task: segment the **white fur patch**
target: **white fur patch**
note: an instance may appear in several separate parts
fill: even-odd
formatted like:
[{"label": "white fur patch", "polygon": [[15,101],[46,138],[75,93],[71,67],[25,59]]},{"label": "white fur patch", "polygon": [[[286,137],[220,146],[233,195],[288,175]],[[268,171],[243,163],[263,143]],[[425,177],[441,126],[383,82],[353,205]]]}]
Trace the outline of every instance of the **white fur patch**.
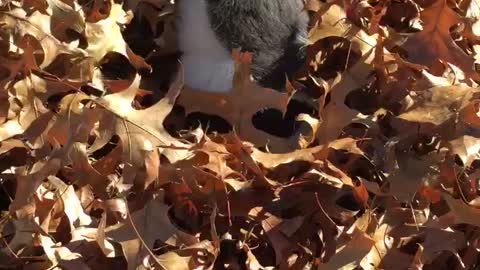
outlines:
[{"label": "white fur patch", "polygon": [[230,52],[222,46],[211,27],[208,16],[205,0],[181,0],[177,2],[179,14],[177,24],[177,31],[180,50],[184,53],[181,59],[184,68],[185,84],[195,89],[204,90],[212,92],[228,92],[232,87],[232,83],[234,67]]}]

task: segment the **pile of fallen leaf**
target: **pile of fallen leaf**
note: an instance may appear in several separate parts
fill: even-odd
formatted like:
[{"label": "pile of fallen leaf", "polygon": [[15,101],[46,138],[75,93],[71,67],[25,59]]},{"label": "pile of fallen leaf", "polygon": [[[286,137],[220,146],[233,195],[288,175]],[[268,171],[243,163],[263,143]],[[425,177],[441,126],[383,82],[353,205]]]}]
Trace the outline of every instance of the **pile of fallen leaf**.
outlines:
[{"label": "pile of fallen leaf", "polygon": [[[306,62],[294,79],[287,81],[285,93],[263,88],[250,80],[251,54],[238,51],[231,52],[236,68],[232,90],[225,94],[203,93],[184,86],[175,41],[175,3],[165,0],[117,1],[113,0],[5,0],[0,4],[0,269],[402,269],[476,269],[480,264],[480,109],[480,9],[478,0],[413,0],[305,1],[311,20]],[[278,120],[275,125],[251,119],[267,113],[266,108],[272,109]],[[199,125],[188,117],[195,113],[215,119]],[[215,129],[215,121],[228,127]]]}]

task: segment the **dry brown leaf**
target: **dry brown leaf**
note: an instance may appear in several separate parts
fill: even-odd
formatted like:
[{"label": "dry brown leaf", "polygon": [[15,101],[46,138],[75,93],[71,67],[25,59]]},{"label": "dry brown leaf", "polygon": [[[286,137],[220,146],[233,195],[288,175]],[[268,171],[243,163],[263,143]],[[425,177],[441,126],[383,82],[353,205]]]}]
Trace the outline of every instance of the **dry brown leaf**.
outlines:
[{"label": "dry brown leaf", "polygon": [[259,163],[266,168],[270,169],[282,164],[284,164],[296,161],[306,161],[313,162],[319,159],[326,159],[328,155],[330,149],[340,150],[344,150],[350,153],[359,155],[364,156],[363,151],[358,148],[356,144],[357,140],[350,138],[342,138],[323,145],[313,147],[304,149],[296,150],[295,151],[283,154],[268,153],[261,151],[256,148],[251,148],[252,152],[251,155],[254,160]]},{"label": "dry brown leaf", "polygon": [[353,194],[355,199],[362,207],[366,208],[368,207],[368,203],[369,195],[366,187],[363,183],[363,182],[359,180],[358,182],[354,184],[353,189]]},{"label": "dry brown leaf", "polygon": [[115,216],[115,220],[122,221],[123,221],[127,218],[128,212],[127,203],[125,200],[118,198],[114,198],[116,199],[111,199],[103,201],[98,201],[98,206],[106,211],[106,214]]},{"label": "dry brown leaf", "polygon": [[227,160],[232,158],[231,154],[223,144],[217,143],[211,140],[210,138],[203,134],[201,139],[197,147],[200,147],[197,151],[205,154],[209,157],[207,161],[203,161],[199,164],[195,165],[213,172],[217,174],[221,179],[225,179],[229,176],[237,176],[242,177],[242,175],[231,168],[227,165]]},{"label": "dry brown leaf", "polygon": [[480,2],[477,0],[460,0],[458,6],[463,10],[461,11],[465,12],[465,17],[475,19],[480,19]]},{"label": "dry brown leaf", "polygon": [[22,2],[25,5],[25,9],[30,12],[38,11],[44,14],[47,14],[47,10],[48,6],[47,0],[38,0],[40,1],[34,0],[26,0]]},{"label": "dry brown leaf", "polygon": [[460,232],[453,232],[448,230],[444,230],[439,228],[429,228],[421,235],[425,238],[422,244],[423,248],[423,252],[421,257],[421,261],[425,264],[429,263],[432,261],[444,251],[448,251],[452,253],[461,261],[460,256],[458,252],[463,249],[467,245],[467,241],[464,234]]},{"label": "dry brown leaf", "polygon": [[10,151],[11,150],[18,147],[22,148],[26,147],[24,143],[20,140],[16,139],[5,139],[7,140],[2,140],[0,148],[0,154],[3,154]]},{"label": "dry brown leaf", "polygon": [[71,177],[73,182],[81,187],[87,185],[91,186],[95,191],[96,195],[102,199],[106,199],[108,195],[106,190],[108,185],[110,184],[110,180],[108,179],[107,175],[102,174],[92,167],[89,161],[87,154],[86,145],[81,143],[74,143],[71,148],[68,156],[72,163]]},{"label": "dry brown leaf", "polygon": [[107,217],[106,213],[104,213],[98,225],[98,228],[96,240],[103,253],[106,257],[114,257],[115,255],[114,248],[111,243],[106,240],[105,233],[106,221]]},{"label": "dry brown leaf", "polygon": [[233,81],[233,87],[228,93],[213,93],[185,87],[180,96],[178,102],[180,105],[184,106],[187,114],[193,112],[202,112],[207,114],[220,116],[229,122],[233,127],[236,133],[243,139],[260,146],[267,144],[272,150],[283,149],[289,142],[285,139],[271,135],[254,127],[252,123],[252,117],[258,112],[266,108],[278,109],[284,114],[291,96],[271,89],[261,87],[251,80],[250,71],[250,67],[252,55],[248,53],[242,53],[238,50],[234,50],[232,57],[235,63],[235,71]]},{"label": "dry brown leaf", "polygon": [[53,115],[49,112],[48,112],[39,99],[34,97],[28,100],[24,100],[24,105],[21,112],[14,118],[0,125],[0,140],[5,140],[10,138],[16,135],[24,133],[28,129],[32,123],[36,121],[41,121],[41,119],[39,120],[39,115],[45,114],[47,124],[49,120]]},{"label": "dry brown leaf", "polygon": [[398,157],[398,168],[390,174],[387,180],[390,184],[390,195],[395,196],[400,201],[407,202],[411,202],[414,196],[421,187],[423,183],[427,183],[432,180],[437,178],[438,176],[434,166],[439,163],[443,155],[436,153],[432,153],[424,157],[417,157],[406,154],[400,155]]},{"label": "dry brown leaf", "polygon": [[374,57],[374,50],[376,43],[376,36],[367,34],[362,30],[344,20],[346,16],[345,12],[342,7],[335,4],[323,4],[317,15],[321,17],[321,23],[310,31],[309,36],[310,43],[318,42],[320,39],[331,36],[340,36],[352,42],[351,50],[361,53],[361,57],[355,65],[346,70],[333,81],[329,91],[331,94],[331,101],[319,115],[322,120],[317,137],[322,145],[338,138],[343,128],[353,121],[353,119],[360,113],[345,105],[345,99],[349,92],[361,87],[369,81],[367,77],[374,67],[371,64]]},{"label": "dry brown leaf", "polygon": [[314,142],[319,126],[321,122],[317,119],[307,114],[299,114],[296,118],[296,125],[297,125],[295,134],[291,137],[292,145],[295,141],[295,145],[293,149],[305,149]]},{"label": "dry brown leaf", "polygon": [[[171,221],[168,215],[168,206],[163,203],[163,194],[155,199],[151,200],[144,208],[131,214],[131,219],[129,218],[120,224],[108,227],[105,230],[106,235],[122,245],[124,255],[129,265],[129,269],[136,269],[137,263],[142,261],[144,257],[148,254],[145,249],[152,249],[155,240],[159,240],[170,245],[177,246],[185,245],[189,246],[198,242],[197,238],[179,230]],[[142,246],[144,242],[148,246]],[[140,241],[139,237],[143,238]],[[160,231],[158,228],[162,228]]]},{"label": "dry brown leaf", "polygon": [[65,244],[55,243],[50,236],[43,234],[39,236],[40,243],[48,258],[54,266],[64,269],[97,269],[100,267],[105,267],[109,268],[113,266],[108,264],[98,247],[97,241],[96,241],[98,233],[97,228],[79,227],[71,232],[71,241]]},{"label": "dry brown leaf", "polygon": [[92,167],[103,175],[107,175],[115,173],[117,166],[121,163],[122,155],[122,146],[119,142],[114,149],[100,159],[96,161],[92,164]]},{"label": "dry brown leaf", "polygon": [[256,181],[253,182],[254,185],[260,187],[271,187],[277,185],[277,183],[267,178],[266,174],[259,166],[252,156],[253,146],[250,144],[242,142],[239,137],[234,134],[230,134],[231,141],[225,144],[227,151],[237,158],[245,168],[256,176]]},{"label": "dry brown leaf", "polygon": [[52,158],[47,161],[40,161],[34,164],[30,170],[25,167],[19,168],[17,172],[17,185],[15,195],[15,199],[10,205],[9,210],[12,212],[19,210],[23,207],[28,205],[32,201],[32,196],[40,185],[42,184],[42,181],[46,180],[48,176],[56,174],[60,168],[61,164],[61,160],[58,158]]},{"label": "dry brown leaf", "polygon": [[465,203],[460,199],[455,199],[449,195],[445,194],[442,196],[450,208],[451,212],[454,216],[455,224],[469,224],[475,226],[480,226],[480,209],[472,207]]},{"label": "dry brown leaf", "polygon": [[59,266],[64,267],[68,265],[75,269],[86,270],[90,269],[82,257],[82,255],[78,253],[72,251],[66,247],[61,246],[55,244],[49,236],[40,235],[40,242],[46,255],[55,267]]},{"label": "dry brown leaf", "polygon": [[480,127],[480,100],[477,99],[472,102],[465,107],[460,113],[460,118],[463,122],[472,127],[476,128]]},{"label": "dry brown leaf", "polygon": [[49,10],[51,11],[50,21],[52,34],[61,41],[65,41],[69,40],[67,32],[68,30],[72,30],[78,33],[83,33],[85,26],[85,21],[83,17],[83,13],[80,11],[81,7],[78,2],[72,1],[68,2],[64,1],[54,0],[47,0]]},{"label": "dry brown leaf", "polygon": [[282,219],[271,215],[260,222],[262,227],[270,241],[275,252],[276,265],[280,265],[287,257],[295,248],[290,238],[293,233],[298,230],[304,221],[304,217],[298,217],[290,219]]},{"label": "dry brown leaf", "polygon": [[451,27],[462,22],[461,18],[448,6],[446,0],[436,0],[432,5],[421,12],[421,19],[423,22],[423,30],[408,38],[403,46],[408,52],[408,59],[412,62],[425,65],[430,69],[432,74],[439,75],[444,71],[439,59],[459,67],[468,77],[478,81],[479,75],[473,70],[474,59],[463,51],[454,41],[451,37],[450,32]]},{"label": "dry brown leaf", "polygon": [[65,214],[68,218],[68,220],[72,229],[76,227],[83,226],[88,226],[93,222],[91,217],[85,213],[79,199],[76,195],[73,186],[65,184],[63,181],[56,177],[52,175],[48,177],[48,181],[56,190],[57,196],[62,200],[65,210]]},{"label": "dry brown leaf", "polygon": [[[77,92],[78,93],[69,94],[63,97],[59,104],[57,112],[53,120],[45,130],[48,133],[46,137],[50,142],[56,141],[55,142],[68,147],[73,143],[87,143],[90,134],[96,122],[98,121],[99,117],[95,112],[83,104],[89,101],[90,99],[87,95]],[[37,133],[27,134],[34,138]],[[43,131],[40,128],[36,133]]]},{"label": "dry brown leaf", "polygon": [[2,232],[6,235],[14,235],[8,242],[7,240],[8,246],[2,247],[1,251],[7,254],[11,254],[11,251],[18,252],[22,249],[29,246],[33,245],[33,234],[38,231],[38,225],[32,220],[31,215],[27,217],[20,217],[10,220],[11,224],[11,231],[7,229],[2,228]]},{"label": "dry brown leaf", "polygon": [[343,246],[337,246],[337,250],[335,255],[330,258],[328,262],[322,263],[318,266],[318,270],[343,269],[341,270],[354,269],[361,264],[360,263],[365,256],[371,251],[372,247],[374,247],[375,241],[373,240],[363,232],[357,229],[355,229],[347,236],[350,237],[350,241]]},{"label": "dry brown leaf", "polygon": [[424,264],[421,261],[421,257],[423,254],[423,250],[424,250],[423,246],[419,244],[419,247],[416,253],[415,254],[414,258],[411,265],[411,269],[414,270],[419,270],[423,269]]},{"label": "dry brown leaf", "polygon": [[170,270],[210,269],[213,267],[213,263],[217,253],[215,248],[211,241],[203,241],[193,245],[174,251],[168,252],[157,257],[158,262],[160,262],[163,269]]},{"label": "dry brown leaf", "polygon": [[421,93],[417,99],[418,100],[412,108],[398,116],[397,118],[412,122],[425,123],[429,123],[438,126],[453,118],[457,117],[458,113],[470,103],[479,92],[480,89],[463,86],[459,86],[437,87],[431,88]]},{"label": "dry brown leaf", "polygon": [[[178,50],[175,30],[175,6],[172,1],[164,0],[142,0],[138,3],[134,3],[136,12],[138,16],[147,21],[155,36],[156,37],[155,42],[161,49],[155,54],[160,55],[174,52]],[[158,27],[163,24],[163,28]],[[158,31],[163,30],[163,33]],[[133,6],[131,2],[129,4]]]},{"label": "dry brown leaf", "polygon": [[135,168],[142,168],[147,158],[148,154],[158,148],[160,154],[165,156],[171,162],[175,162],[191,155],[188,149],[190,145],[182,142],[170,135],[165,129],[163,125],[163,121],[170,112],[181,89],[183,82],[183,75],[180,73],[167,94],[164,98],[149,108],[142,110],[135,110],[132,106],[132,102],[138,89],[139,77],[132,83],[129,88],[121,92],[105,96],[98,100],[102,107],[98,111],[101,115],[99,130],[100,135],[88,151],[92,152],[98,150],[107,144],[114,135],[118,135],[122,143],[123,154],[122,158],[126,166],[124,170],[124,182],[130,184],[134,181],[136,173],[131,174]]},{"label": "dry brown leaf", "polygon": [[243,248],[243,249],[247,254],[247,258],[245,262],[245,266],[247,267],[247,270],[266,270],[260,263],[251,251],[251,250],[248,246],[244,245]]},{"label": "dry brown leaf", "polygon": [[[24,36],[29,35],[33,37],[40,42],[43,55],[43,60],[41,63],[37,63],[39,67],[43,68],[51,64],[58,55],[63,53],[70,54],[82,55],[84,54],[81,49],[77,48],[75,42],[69,44],[60,41],[51,33],[51,18],[48,14],[43,14],[37,11],[28,17],[27,14],[22,8],[15,8],[6,13],[2,13],[0,17],[0,21],[3,22],[8,29],[12,29],[14,33],[16,33],[15,39],[19,39]],[[55,9],[53,10],[61,12],[61,9]]]},{"label": "dry brown leaf", "polygon": [[375,242],[373,247],[371,248],[369,253],[364,257],[360,264],[365,270],[372,270],[380,268],[383,260],[386,254],[392,249],[394,241],[392,237],[388,235],[389,227],[387,224],[382,224],[384,225],[379,226],[371,236],[371,239]]},{"label": "dry brown leaf", "polygon": [[469,136],[462,136],[449,142],[449,146],[450,150],[454,155],[458,155],[462,161],[465,167],[469,167],[473,162],[479,158],[480,144],[480,139],[475,137]]}]

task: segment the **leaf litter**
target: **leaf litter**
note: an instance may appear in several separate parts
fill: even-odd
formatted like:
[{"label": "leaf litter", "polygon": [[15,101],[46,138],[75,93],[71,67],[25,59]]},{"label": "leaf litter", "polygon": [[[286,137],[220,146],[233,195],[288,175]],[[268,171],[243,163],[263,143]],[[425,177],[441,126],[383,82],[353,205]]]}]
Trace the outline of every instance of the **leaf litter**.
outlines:
[{"label": "leaf litter", "polygon": [[[479,266],[480,186],[480,105],[478,62],[480,58],[479,1],[410,0],[400,1],[304,1],[311,17],[305,65],[286,84],[286,93],[263,88],[250,79],[251,53],[235,50],[231,53],[236,67],[232,91],[220,94],[199,92],[183,84],[182,66],[178,64],[174,25],[175,2],[163,0],[116,1],[50,0],[13,0],[0,3],[0,269],[387,269],[475,269]],[[267,109],[276,109],[283,120],[279,127],[252,120]],[[293,119],[294,131],[281,136],[272,129],[292,130],[287,119]],[[194,112],[209,116],[193,123],[189,118]]]}]

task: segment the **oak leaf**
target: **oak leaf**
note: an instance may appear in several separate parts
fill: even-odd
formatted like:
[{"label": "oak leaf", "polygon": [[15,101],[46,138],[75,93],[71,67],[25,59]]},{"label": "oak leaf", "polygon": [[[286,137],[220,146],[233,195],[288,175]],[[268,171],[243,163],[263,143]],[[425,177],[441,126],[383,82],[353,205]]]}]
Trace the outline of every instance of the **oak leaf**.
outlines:
[{"label": "oak leaf", "polygon": [[397,156],[398,162],[398,166],[395,170],[391,171],[387,181],[390,183],[390,194],[396,197],[400,201],[408,202],[412,200],[415,195],[420,188],[422,184],[436,178],[437,176],[435,168],[435,165],[438,164],[443,156],[442,154],[432,153],[424,157],[416,157],[408,153],[402,153]]},{"label": "oak leaf", "polygon": [[375,241],[365,233],[355,228],[348,236],[350,241],[346,245],[342,246],[337,246],[337,251],[335,255],[330,258],[328,262],[321,263],[318,268],[318,270],[326,269],[327,270],[340,269],[345,270],[350,269],[354,269],[359,266],[363,258],[369,254],[371,250],[375,245]]},{"label": "oak leaf", "polygon": [[30,203],[32,200],[32,196],[37,189],[48,176],[56,174],[60,168],[61,164],[61,160],[58,158],[52,158],[47,161],[39,161],[34,164],[30,169],[26,167],[22,167],[17,170],[17,185],[15,195],[15,199],[10,205],[9,210],[12,212],[19,210]]},{"label": "oak leaf", "polygon": [[475,208],[467,204],[461,199],[456,199],[451,196],[447,194],[442,194],[444,199],[448,205],[454,218],[455,224],[468,224],[479,227],[480,225],[480,209]]},{"label": "oak leaf", "polygon": [[310,46],[307,58],[315,62],[316,56],[318,52],[317,48],[323,38],[332,37],[342,37],[351,42],[350,50],[361,54],[361,59],[351,67],[347,69],[334,80],[328,83],[330,87],[328,91],[331,95],[331,101],[323,108],[324,104],[320,104],[319,118],[322,120],[317,135],[317,137],[322,145],[338,138],[343,128],[353,121],[359,113],[358,111],[350,108],[345,104],[345,100],[348,94],[352,91],[362,87],[368,82],[368,76],[373,70],[372,60],[374,59],[374,49],[377,43],[376,39],[376,35],[369,35],[361,29],[345,20],[346,14],[341,5],[335,3],[329,4],[321,4],[316,16],[320,19],[319,24],[310,30],[309,37]]},{"label": "oak leaf", "polygon": [[[111,238],[122,245],[124,254],[129,266],[128,269],[136,269],[137,263],[142,261],[144,256],[148,254],[144,249],[148,248],[152,250],[155,240],[159,240],[173,246],[192,245],[199,242],[196,237],[181,231],[171,222],[168,212],[170,208],[163,203],[164,196],[163,192],[160,196],[148,202],[146,206],[142,209],[131,213],[131,217],[119,224],[105,228],[105,232],[106,236]],[[143,238],[140,241],[139,237]]]},{"label": "oak leaf", "polygon": [[427,90],[419,94],[416,98],[416,103],[408,110],[397,117],[410,122],[425,123],[429,123],[438,126],[451,119],[458,116],[459,112],[470,104],[478,95],[480,89],[459,85],[457,86],[435,87]]},{"label": "oak leaf", "polygon": [[[140,168],[144,166],[148,153],[157,149],[172,163],[185,158],[192,154],[188,151],[190,144],[182,142],[169,134],[165,129],[163,125],[163,121],[170,112],[180,91],[183,84],[183,78],[181,72],[176,80],[171,86],[166,96],[161,100],[152,106],[143,110],[136,110],[131,106],[138,89],[140,78],[136,78],[129,88],[121,92],[104,96],[96,101],[101,105],[97,112],[101,115],[98,131],[100,135],[89,149],[90,154],[91,153],[101,148],[107,144],[114,135],[118,135],[122,143],[123,154],[122,158],[128,168],[124,169],[124,176],[134,168]],[[127,183],[134,180],[135,176],[131,175]]]},{"label": "oak leaf", "polygon": [[37,63],[39,67],[43,68],[51,64],[58,55],[64,53],[69,54],[86,55],[77,46],[76,42],[66,43],[59,40],[51,33],[51,16],[36,11],[28,17],[26,11],[21,8],[15,8],[5,13],[0,16],[0,20],[4,25],[5,29],[11,29],[15,34],[12,38],[16,41],[27,35],[34,37],[40,44],[43,57],[43,61]]},{"label": "oak leaf", "polygon": [[233,50],[232,57],[235,63],[235,71],[233,81],[233,87],[228,93],[217,93],[201,91],[197,89],[191,89],[187,87],[183,89],[178,101],[180,105],[184,106],[187,114],[191,112],[201,112],[212,115],[219,115],[230,123],[233,127],[236,133],[244,140],[250,141],[256,145],[263,145],[267,144],[272,150],[284,148],[286,143],[285,139],[271,135],[265,132],[255,128],[252,122],[252,117],[258,112],[266,108],[270,108],[277,109],[284,113],[291,97],[286,93],[281,93],[272,89],[263,88],[251,80],[250,66],[253,56],[249,53],[242,53],[238,50]]},{"label": "oak leaf", "polygon": [[470,167],[473,161],[479,159],[480,145],[480,139],[476,137],[466,135],[457,138],[449,142],[449,147],[452,154],[458,155],[462,162],[465,167]]},{"label": "oak leaf", "polygon": [[479,75],[474,71],[474,58],[468,55],[455,43],[450,34],[450,28],[457,24],[462,23],[462,19],[448,6],[446,0],[437,0],[429,7],[424,9],[421,13],[421,19],[423,22],[423,29],[419,32],[408,38],[408,40],[403,44],[403,48],[407,50],[409,61],[427,66],[433,75],[440,75],[443,71],[443,65],[438,61],[441,60],[453,64],[459,68],[470,78],[476,80],[480,79]]},{"label": "oak leaf", "polygon": [[204,241],[194,244],[185,248],[180,249],[176,251],[171,251],[161,255],[157,257],[157,261],[161,263],[162,268],[166,270],[176,270],[205,269],[209,269],[213,266],[216,255],[216,250],[214,245],[211,241],[205,240]]}]

